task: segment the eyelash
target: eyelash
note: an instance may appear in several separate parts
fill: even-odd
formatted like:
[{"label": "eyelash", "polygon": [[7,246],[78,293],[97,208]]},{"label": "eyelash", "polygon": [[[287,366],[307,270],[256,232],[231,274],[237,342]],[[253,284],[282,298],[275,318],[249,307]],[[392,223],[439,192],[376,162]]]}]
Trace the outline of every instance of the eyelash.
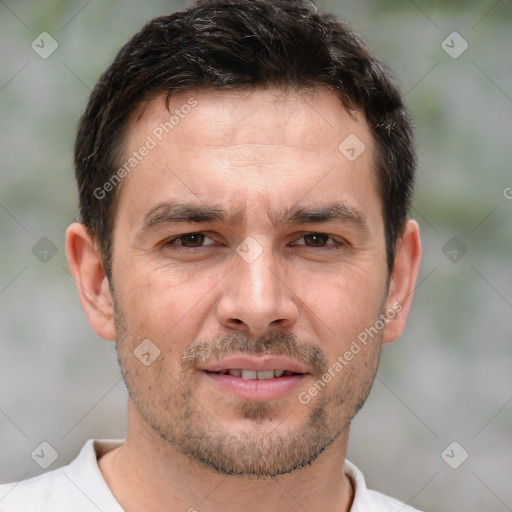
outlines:
[{"label": "eyelash", "polygon": [[[308,236],[314,235],[326,237],[333,243],[319,247],[309,246],[305,244],[298,244],[310,249],[325,250],[335,250],[347,246],[347,242],[335,240],[333,236],[325,233],[317,232],[308,232],[300,236],[296,241]],[[187,247],[176,243],[176,241],[188,236],[201,235],[212,240],[211,237],[209,237],[202,232],[190,232],[171,238],[165,242],[165,246],[174,246],[173,249],[178,251],[189,252],[216,244],[208,244],[195,247]]]}]

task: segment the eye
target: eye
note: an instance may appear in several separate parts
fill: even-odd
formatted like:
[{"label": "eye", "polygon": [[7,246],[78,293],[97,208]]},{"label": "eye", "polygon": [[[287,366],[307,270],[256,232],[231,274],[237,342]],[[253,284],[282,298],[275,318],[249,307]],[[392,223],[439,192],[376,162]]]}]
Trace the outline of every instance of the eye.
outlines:
[{"label": "eye", "polygon": [[[319,248],[328,247],[332,246],[334,248],[345,245],[343,242],[337,241],[330,235],[322,233],[308,233],[303,235],[294,242],[294,245],[304,245],[308,247]],[[301,240],[304,240],[304,244],[300,243],[296,243]]]},{"label": "eye", "polygon": [[[167,246],[172,245],[180,246],[188,248],[196,248],[200,247],[204,245],[212,245],[216,243],[210,238],[203,233],[186,233],[173,238],[167,241],[166,244]],[[211,242],[204,244],[205,240],[209,240]]]}]

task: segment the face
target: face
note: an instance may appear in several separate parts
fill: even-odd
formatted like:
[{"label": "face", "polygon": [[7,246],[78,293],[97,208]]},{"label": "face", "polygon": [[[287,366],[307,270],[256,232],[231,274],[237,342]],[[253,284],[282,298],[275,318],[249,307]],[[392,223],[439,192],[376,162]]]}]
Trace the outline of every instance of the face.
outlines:
[{"label": "face", "polygon": [[[376,373],[387,308],[387,275],[382,207],[372,160],[374,151],[369,129],[362,115],[346,113],[332,92],[322,90],[306,93],[258,90],[249,92],[209,92],[181,93],[171,99],[171,112],[178,111],[170,121],[163,98],[150,100],[132,124],[125,150],[126,161],[135,158],[123,181],[116,214],[112,262],[116,336],[120,363],[131,398],[144,421],[170,444],[196,461],[224,474],[275,476],[309,464],[346,429],[368,393]],[[366,145],[364,151],[354,160],[352,151],[338,147],[350,134]]]}]

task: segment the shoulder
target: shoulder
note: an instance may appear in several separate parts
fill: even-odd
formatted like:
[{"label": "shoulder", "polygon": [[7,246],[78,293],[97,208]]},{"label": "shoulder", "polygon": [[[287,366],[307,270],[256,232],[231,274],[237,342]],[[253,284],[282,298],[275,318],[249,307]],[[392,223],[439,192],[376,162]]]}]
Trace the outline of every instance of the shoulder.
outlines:
[{"label": "shoulder", "polygon": [[381,507],[376,509],[376,510],[384,512],[422,512],[417,509],[410,506],[400,501],[395,499],[376,491],[368,490],[368,492],[376,506]]},{"label": "shoulder", "polygon": [[85,444],[77,458],[68,465],[27,480],[0,485],[0,511],[5,512],[25,512],[31,510],[41,512],[50,511],[55,512],[64,511],[85,512],[101,510],[116,512],[123,512],[114,498],[103,479],[97,463],[98,451],[111,449],[122,442],[121,440],[103,441],[90,440]]},{"label": "shoulder", "polygon": [[64,467],[23,481],[4,484],[0,485],[0,507],[3,512],[15,512],[23,510],[36,510],[47,510],[45,505],[49,505],[52,507],[76,506],[75,494],[70,487],[71,482],[65,478]]},{"label": "shoulder", "polygon": [[366,486],[365,480],[363,474],[355,465],[348,461],[345,461],[345,472],[352,481],[354,489],[354,501],[350,512],[421,512],[416,509],[400,501],[373,490],[369,490]]}]

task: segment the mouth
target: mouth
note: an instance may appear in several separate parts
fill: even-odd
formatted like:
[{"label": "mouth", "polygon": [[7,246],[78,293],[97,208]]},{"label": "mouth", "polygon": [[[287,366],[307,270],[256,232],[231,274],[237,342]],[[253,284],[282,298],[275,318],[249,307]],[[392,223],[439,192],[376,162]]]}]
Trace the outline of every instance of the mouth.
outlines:
[{"label": "mouth", "polygon": [[245,369],[236,369],[225,369],[218,372],[207,372],[210,373],[214,373],[218,375],[229,375],[236,378],[241,378],[247,380],[266,380],[287,377],[294,375],[300,375],[300,373],[296,373],[291,371],[280,369],[260,370],[260,371]]},{"label": "mouth", "polygon": [[310,375],[307,368],[301,364],[282,356],[265,356],[261,357],[235,356],[217,362],[208,364],[200,370],[219,391],[248,400],[274,400],[288,395],[299,387],[303,380]]}]

